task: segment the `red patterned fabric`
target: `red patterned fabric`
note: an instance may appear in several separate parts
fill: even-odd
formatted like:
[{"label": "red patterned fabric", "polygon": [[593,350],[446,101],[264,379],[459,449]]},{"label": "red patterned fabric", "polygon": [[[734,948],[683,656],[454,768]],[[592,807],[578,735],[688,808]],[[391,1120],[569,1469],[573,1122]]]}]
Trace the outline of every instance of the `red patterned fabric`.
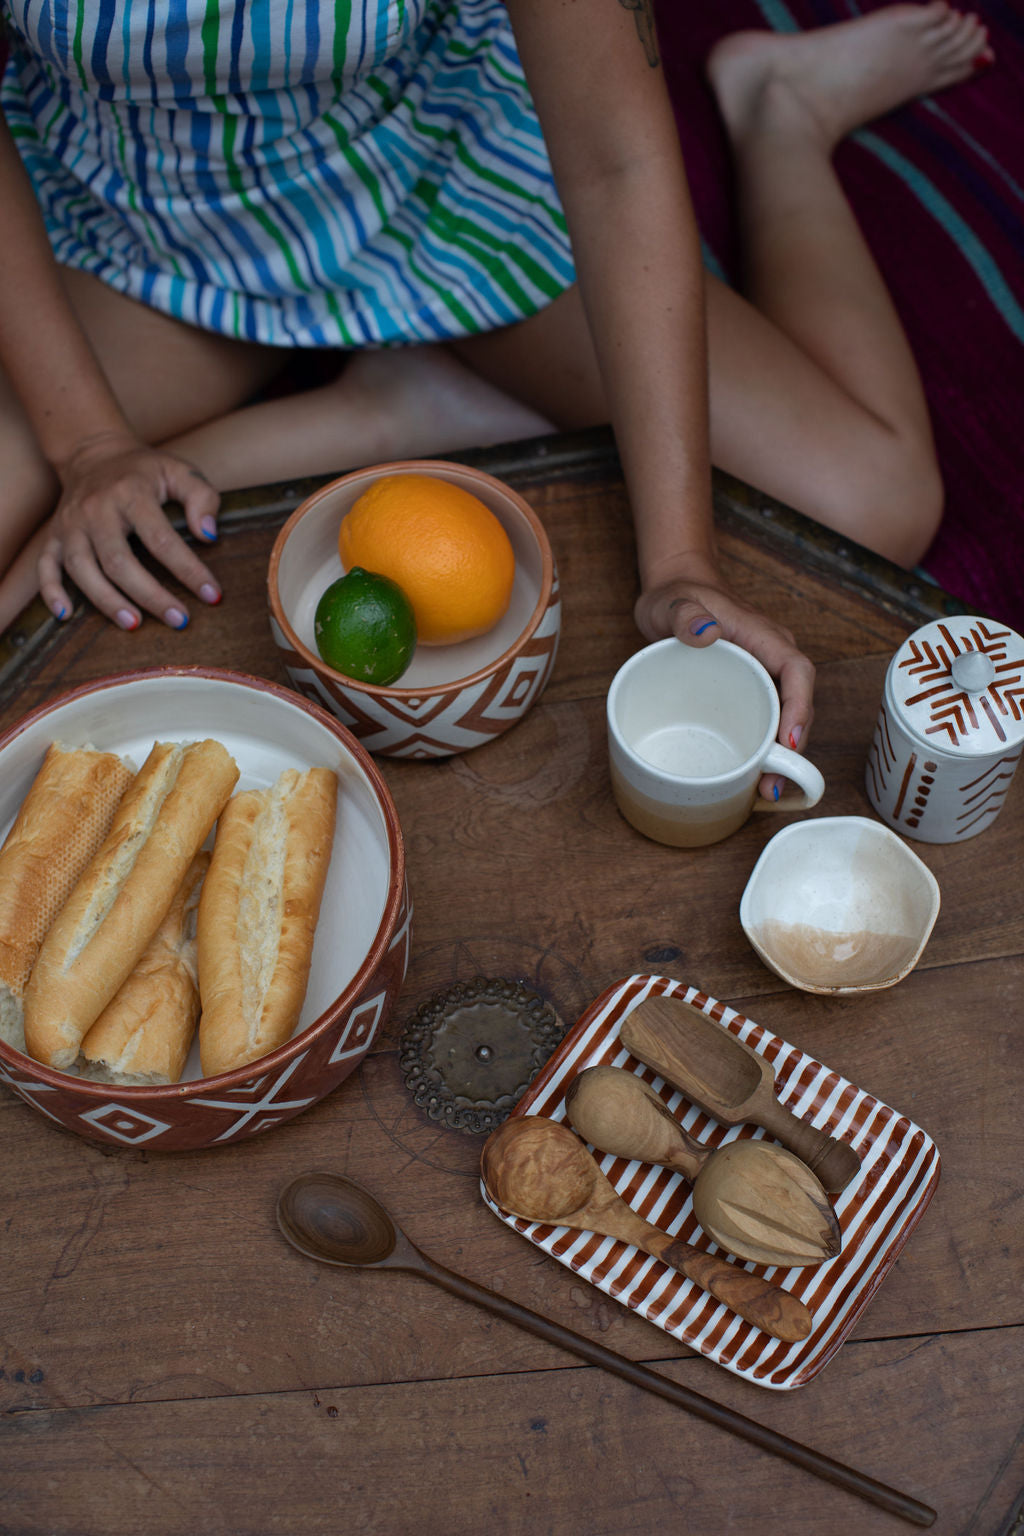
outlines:
[{"label": "red patterned fabric", "polygon": [[[973,7],[987,24],[998,62],[970,81],[894,112],[839,148],[837,170],[894,297],[924,378],[947,494],[945,521],[924,563],[937,582],[967,603],[1024,632],[1024,6],[1020,0],[983,0]],[[728,149],[711,94],[702,78],[702,62],[718,38],[743,27],[793,31],[849,18],[880,6],[842,0],[717,0],[714,5],[658,0],[660,41],[697,211],[707,246],[731,280],[739,274]]]}]

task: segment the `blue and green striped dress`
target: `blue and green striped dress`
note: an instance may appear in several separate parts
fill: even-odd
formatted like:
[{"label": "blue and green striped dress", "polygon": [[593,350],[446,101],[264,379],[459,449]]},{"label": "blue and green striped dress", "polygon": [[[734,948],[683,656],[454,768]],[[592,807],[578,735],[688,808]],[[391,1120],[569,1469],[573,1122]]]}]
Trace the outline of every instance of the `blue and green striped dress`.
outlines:
[{"label": "blue and green striped dress", "polygon": [[114,288],[193,325],[279,347],[355,347],[438,340],[491,329],[534,313],[572,283],[574,274],[565,225],[502,0],[83,0],[0,0],[12,49],[0,101],[34,185],[59,262],[94,274]]}]

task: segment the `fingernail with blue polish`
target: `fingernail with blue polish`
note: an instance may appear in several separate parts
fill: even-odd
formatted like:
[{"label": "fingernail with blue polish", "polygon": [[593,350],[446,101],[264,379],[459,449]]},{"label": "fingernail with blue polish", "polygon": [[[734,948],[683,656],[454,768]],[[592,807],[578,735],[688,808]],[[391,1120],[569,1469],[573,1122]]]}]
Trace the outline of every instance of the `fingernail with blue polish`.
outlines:
[{"label": "fingernail with blue polish", "polygon": [[778,801],[780,797],[780,789],[778,784],[776,783],[773,787],[772,791],[774,800]]},{"label": "fingernail with blue polish", "polygon": [[177,630],[185,629],[189,621],[188,616],[182,610],[175,608],[169,608],[164,615],[165,621],[169,626]]},{"label": "fingernail with blue polish", "polygon": [[718,621],[712,619],[708,619],[698,626],[692,629],[692,632],[695,637],[698,637],[711,627],[716,626]]},{"label": "fingernail with blue polish", "polygon": [[216,542],[218,538],[217,526],[213,516],[206,516],[201,519],[200,526],[200,532],[202,537],[209,542]]}]

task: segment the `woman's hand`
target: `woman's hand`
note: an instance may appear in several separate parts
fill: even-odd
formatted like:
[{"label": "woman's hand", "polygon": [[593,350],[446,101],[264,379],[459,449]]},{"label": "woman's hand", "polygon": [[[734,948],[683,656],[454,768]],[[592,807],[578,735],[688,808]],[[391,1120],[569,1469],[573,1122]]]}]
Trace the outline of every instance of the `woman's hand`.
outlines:
[{"label": "woman's hand", "polygon": [[[674,635],[683,642],[701,648],[721,637],[732,641],[758,658],[777,682],[782,703],[778,741],[796,751],[805,745],[813,717],[814,664],[799,651],[792,633],[728,591],[714,563],[708,556],[687,556],[685,573],[641,594],[634,608],[636,624],[648,641]],[[760,793],[770,799],[779,797],[783,780],[767,774],[760,783]]]},{"label": "woman's hand", "polygon": [[188,610],[141,563],[128,545],[132,533],[167,571],[204,602],[218,604],[222,593],[216,579],[173,528],[162,506],[172,499],[182,503],[190,532],[207,543],[215,541],[219,495],[195,467],[172,455],[149,447],[129,433],[108,432],[91,439],[56,466],[63,488],[37,563],[41,596],[58,618],[69,617],[72,603],[61,577],[64,570],[104,615],[125,630],[136,629],[143,609],[179,630],[188,623]]}]

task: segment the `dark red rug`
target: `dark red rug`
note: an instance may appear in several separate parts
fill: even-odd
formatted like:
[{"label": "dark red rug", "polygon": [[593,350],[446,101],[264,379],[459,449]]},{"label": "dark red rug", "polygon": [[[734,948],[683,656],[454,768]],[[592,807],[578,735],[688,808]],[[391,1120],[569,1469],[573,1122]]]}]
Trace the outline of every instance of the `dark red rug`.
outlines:
[{"label": "dark red rug", "polygon": [[[945,521],[924,563],[935,580],[961,599],[1024,632],[1024,5],[1021,0],[982,0],[974,7],[989,28],[997,63],[967,83],[902,108],[841,145],[836,168],[898,306],[925,381],[947,493]],[[689,0],[657,0],[660,38],[697,212],[706,244],[724,274],[734,281],[739,273],[728,149],[712,97],[703,80],[702,62],[718,38],[743,27],[789,31],[826,24],[879,8],[868,0],[719,0],[712,6]]]}]

